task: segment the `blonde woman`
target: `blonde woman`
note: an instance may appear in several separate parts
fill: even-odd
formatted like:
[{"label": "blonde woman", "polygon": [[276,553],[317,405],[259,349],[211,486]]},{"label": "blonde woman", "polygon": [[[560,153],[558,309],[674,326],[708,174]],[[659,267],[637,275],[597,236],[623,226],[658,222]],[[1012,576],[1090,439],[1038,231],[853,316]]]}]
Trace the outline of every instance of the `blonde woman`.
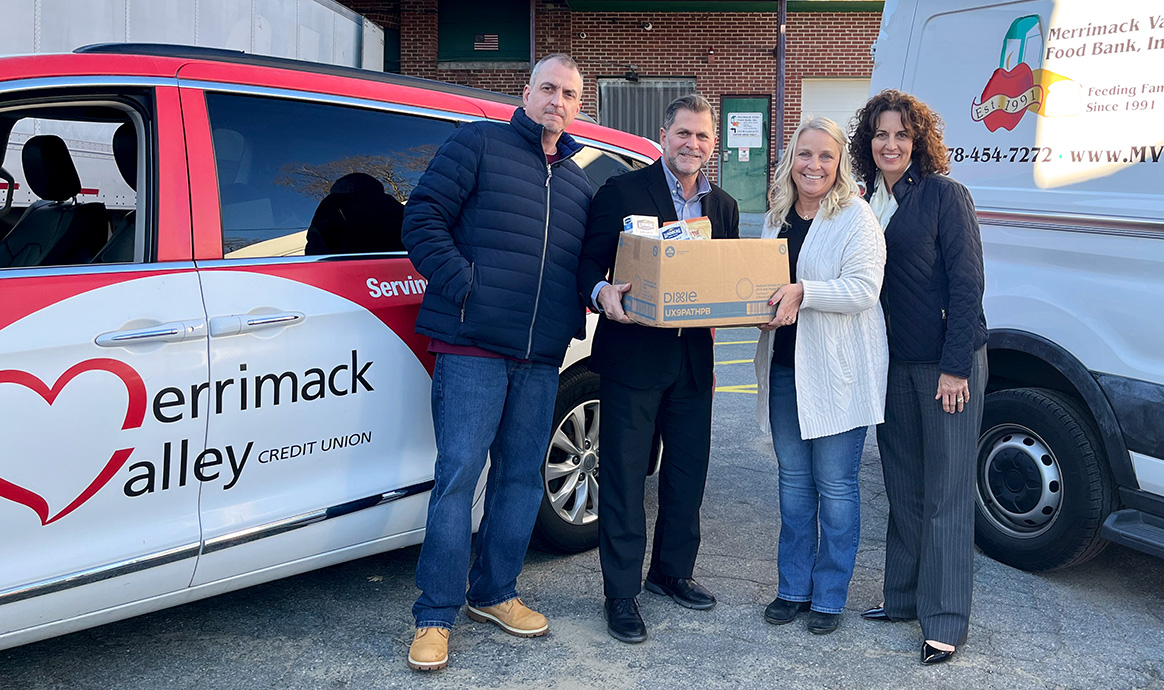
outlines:
[{"label": "blonde woman", "polygon": [[884,322],[879,300],[885,260],[885,243],[877,219],[858,193],[851,169],[845,134],[834,121],[817,117],[799,125],[775,175],[763,237],[788,239],[792,283],[779,289],[769,302],[777,307],[774,320],[762,326],[755,361],[758,384],[757,418],[762,427],[770,427],[779,467],[780,533],[778,551],[778,597],[765,609],[765,619],[774,625],[792,622],[800,612],[809,611],[806,623],[810,633],[827,634],[839,627],[855,562],[860,527],[858,473],[867,427],[883,421],[888,356]]}]

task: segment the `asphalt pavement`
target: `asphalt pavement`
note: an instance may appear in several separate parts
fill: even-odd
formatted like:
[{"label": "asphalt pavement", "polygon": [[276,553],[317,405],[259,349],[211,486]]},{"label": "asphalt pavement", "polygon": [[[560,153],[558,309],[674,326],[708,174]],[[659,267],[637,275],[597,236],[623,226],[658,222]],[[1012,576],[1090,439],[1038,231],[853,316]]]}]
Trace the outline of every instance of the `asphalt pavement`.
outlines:
[{"label": "asphalt pavement", "polygon": [[[776,594],[777,483],[774,453],[754,422],[755,384],[752,366],[756,329],[720,329],[711,467],[703,510],[703,544],[694,576],[718,596],[719,606],[708,612],[685,610],[663,597],[645,592],[639,597],[651,638],[641,645],[627,645],[609,638],[601,614],[602,586],[596,551],[565,557],[530,551],[519,586],[525,601],[549,616],[552,631],[544,638],[520,639],[461,616],[453,633],[449,669],[424,675],[409,671],[404,663],[413,628],[409,608],[417,593],[412,579],[419,548],[400,550],[0,653],[0,689],[157,690],[168,688],[248,689],[461,688],[631,689],[872,688],[1078,689],[1164,688],[1164,562],[1114,545],[1088,564],[1040,575],[1013,570],[977,553],[975,560],[975,599],[969,640],[949,663],[932,668],[919,665],[921,633],[916,623],[879,623],[861,620],[859,612],[879,602],[887,509],[875,443],[867,442],[862,461],[862,540],[842,628],[827,637],[810,635],[800,622],[778,627],[763,622],[762,610]],[[648,481],[649,511],[655,507],[655,481]]]},{"label": "asphalt pavement", "polygon": [[763,225],[764,213],[740,213],[740,237],[753,237],[757,238],[761,236]]}]

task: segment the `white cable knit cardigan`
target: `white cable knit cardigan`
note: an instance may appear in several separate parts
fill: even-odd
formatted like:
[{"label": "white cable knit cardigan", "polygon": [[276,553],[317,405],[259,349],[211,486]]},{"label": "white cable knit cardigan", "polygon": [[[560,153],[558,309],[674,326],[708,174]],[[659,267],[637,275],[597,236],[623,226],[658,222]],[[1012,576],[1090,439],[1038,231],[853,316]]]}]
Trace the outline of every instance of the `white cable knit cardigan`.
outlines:
[{"label": "white cable knit cardigan", "polygon": [[[879,298],[886,256],[884,233],[866,201],[854,196],[834,217],[826,219],[820,214],[813,220],[798,259],[796,280],[803,285],[804,295],[797,318],[798,323],[795,347],[795,382],[801,437],[807,440],[883,422],[888,362],[886,332]],[[761,428],[769,432],[769,377],[773,345],[771,332],[761,332],[754,361],[758,385],[756,416]],[[775,238],[779,229],[766,224],[762,237]]]}]

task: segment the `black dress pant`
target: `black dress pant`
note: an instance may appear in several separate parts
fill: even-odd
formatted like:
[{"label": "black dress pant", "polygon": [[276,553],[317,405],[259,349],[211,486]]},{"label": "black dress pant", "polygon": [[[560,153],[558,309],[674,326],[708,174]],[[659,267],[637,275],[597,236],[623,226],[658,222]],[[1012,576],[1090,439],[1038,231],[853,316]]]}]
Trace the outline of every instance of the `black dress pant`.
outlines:
[{"label": "black dress pant", "polygon": [[877,427],[877,435],[889,507],[883,592],[885,613],[895,618],[918,618],[925,638],[957,646],[965,643],[969,624],[973,584],[974,494],[977,445],[984,406],[984,392],[988,374],[986,347],[977,350],[969,379],[970,399],[962,412],[949,415],[935,397],[940,370],[937,364],[903,362],[890,358],[885,422]]},{"label": "black dress pant", "polygon": [[641,590],[646,539],[644,490],[656,428],[663,440],[663,454],[659,475],[659,506],[654,535],[650,571],[661,576],[691,578],[700,540],[699,512],[703,498],[710,448],[712,386],[699,389],[686,352],[675,378],[646,389],[632,388],[604,375],[600,383],[601,410],[599,487],[600,491],[599,544],[605,596],[612,598],[635,597]]}]

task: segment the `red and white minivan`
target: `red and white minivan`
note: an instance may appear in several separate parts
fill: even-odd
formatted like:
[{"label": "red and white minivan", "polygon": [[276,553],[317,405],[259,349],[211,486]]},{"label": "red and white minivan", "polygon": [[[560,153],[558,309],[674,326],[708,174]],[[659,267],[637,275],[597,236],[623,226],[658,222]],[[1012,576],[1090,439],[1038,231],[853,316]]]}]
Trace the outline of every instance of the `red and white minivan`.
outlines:
[{"label": "red and white minivan", "polygon": [[[426,283],[399,248],[400,211],[432,154],[458,125],[483,118],[508,120],[518,100],[482,91],[410,78],[211,49],[123,44],[85,47],[74,54],[0,58],[0,458],[0,649],[422,541],[435,455],[430,408],[431,357],[412,327]],[[546,495],[538,528],[543,541],[567,551],[592,546],[596,531],[597,387],[583,344],[568,355],[557,408],[557,431],[546,458]],[[589,147],[576,158],[595,184],[658,157],[656,146],[644,139],[578,120],[570,132]]]}]

